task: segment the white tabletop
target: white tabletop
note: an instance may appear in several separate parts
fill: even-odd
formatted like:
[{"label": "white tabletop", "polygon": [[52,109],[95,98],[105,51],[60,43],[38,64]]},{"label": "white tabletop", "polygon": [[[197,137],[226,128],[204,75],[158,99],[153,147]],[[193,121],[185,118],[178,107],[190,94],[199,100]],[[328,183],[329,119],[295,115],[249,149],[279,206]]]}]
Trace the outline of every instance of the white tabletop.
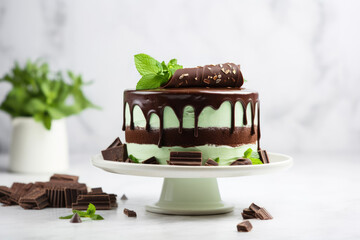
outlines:
[{"label": "white tabletop", "polygon": [[[20,206],[0,207],[0,239],[135,239],[198,239],[202,237],[209,239],[320,239],[360,239],[360,193],[359,189],[360,177],[360,158],[352,156],[319,156],[293,155],[295,165],[288,171],[271,175],[218,179],[223,201],[235,203],[235,211],[228,214],[209,216],[178,216],[162,215],[146,212],[144,205],[157,200],[161,190],[162,178],[156,178],[116,175],[101,170],[90,165],[90,155],[71,155],[71,167],[67,173],[80,176],[80,181],[91,187],[103,187],[103,190],[121,196],[124,192],[130,200],[124,202],[118,199],[118,210],[98,211],[106,220],[102,221],[87,221],[80,224],[72,224],[65,220],[58,220],[59,216],[67,215],[71,213],[70,209],[57,209],[49,208],[42,210],[23,210]],[[242,209],[249,206],[252,202],[264,207],[273,215],[274,219],[268,221],[250,220],[253,225],[253,230],[248,233],[237,233],[236,224],[242,221],[241,213]],[[7,156],[3,155],[0,158],[0,185],[10,186],[14,181],[20,182],[43,181],[47,180],[50,175],[23,175],[6,172]],[[135,210],[139,216],[135,219],[126,217],[122,212],[124,207]]]}]

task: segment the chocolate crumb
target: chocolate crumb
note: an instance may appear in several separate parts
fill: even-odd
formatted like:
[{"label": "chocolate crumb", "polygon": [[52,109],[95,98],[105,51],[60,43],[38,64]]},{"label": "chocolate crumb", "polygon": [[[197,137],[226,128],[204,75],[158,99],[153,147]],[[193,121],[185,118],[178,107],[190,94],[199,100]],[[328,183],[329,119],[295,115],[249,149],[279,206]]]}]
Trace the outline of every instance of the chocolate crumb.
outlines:
[{"label": "chocolate crumb", "polygon": [[137,217],[137,215],[135,211],[125,208],[124,208],[123,212],[125,212],[123,213],[129,217]]}]

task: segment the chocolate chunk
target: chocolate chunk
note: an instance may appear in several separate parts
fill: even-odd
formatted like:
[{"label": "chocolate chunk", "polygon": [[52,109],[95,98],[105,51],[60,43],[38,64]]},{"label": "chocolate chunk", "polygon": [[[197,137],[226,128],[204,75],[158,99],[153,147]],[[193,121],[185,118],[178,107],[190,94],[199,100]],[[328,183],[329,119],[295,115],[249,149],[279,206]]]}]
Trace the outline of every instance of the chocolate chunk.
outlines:
[{"label": "chocolate chunk", "polygon": [[121,200],[128,200],[127,196],[124,194],[123,194],[121,198]]},{"label": "chocolate chunk", "polygon": [[114,141],[107,149],[108,149],[115,147],[123,145],[122,144],[122,143],[119,137],[117,137]]},{"label": "chocolate chunk", "polygon": [[260,157],[260,160],[264,163],[262,164],[266,164],[270,163],[268,155],[266,151],[267,150],[258,150],[258,153]]},{"label": "chocolate chunk", "polygon": [[259,209],[260,211],[260,207],[254,203],[252,203],[249,207],[250,210],[256,213]]},{"label": "chocolate chunk", "polygon": [[169,160],[170,165],[175,165],[194,166],[201,166],[202,160],[202,153],[200,152],[170,152],[170,162]]},{"label": "chocolate chunk", "polygon": [[144,164],[159,164],[159,163],[155,157],[152,157],[142,162]]},{"label": "chocolate chunk", "polygon": [[233,63],[224,63],[226,64],[208,65],[203,66],[205,67],[189,68],[179,69],[175,71],[174,75],[172,77],[163,87],[166,88],[181,88],[185,87],[189,88],[196,87],[224,88],[229,87],[235,87],[240,88],[244,82],[243,77],[240,70],[240,66]]},{"label": "chocolate chunk", "polygon": [[215,161],[214,160],[209,158],[205,163],[205,166],[218,166],[219,164]]},{"label": "chocolate chunk", "polygon": [[9,197],[11,194],[12,190],[9,188],[5,186],[0,186],[0,197],[7,196]]},{"label": "chocolate chunk", "polygon": [[244,158],[240,158],[236,160],[230,164],[231,166],[238,165],[252,165],[252,163],[250,159]]},{"label": "chocolate chunk", "polygon": [[237,225],[237,231],[240,232],[250,232],[252,229],[252,224],[248,221],[244,221],[238,224]]},{"label": "chocolate chunk", "polygon": [[97,187],[99,188],[91,188],[91,190],[90,194],[97,193],[103,193],[103,191],[101,187]]},{"label": "chocolate chunk", "polygon": [[120,161],[122,162],[126,160],[127,158],[128,157],[126,144],[122,144],[119,138],[116,138],[114,142],[105,150],[102,151],[102,155],[104,160],[116,161]]},{"label": "chocolate chunk", "polygon": [[110,196],[107,194],[99,194],[93,195],[87,194],[89,195],[79,195],[77,199],[77,202],[72,204],[73,211],[74,210],[86,210],[88,207],[89,203],[91,203],[95,205],[96,209],[101,210],[109,210],[111,209],[111,205]]},{"label": "chocolate chunk", "polygon": [[110,202],[111,207],[114,208],[118,207],[117,200],[116,199],[117,195],[115,194],[109,194]]},{"label": "chocolate chunk", "polygon": [[124,208],[124,211],[123,209],[124,214],[128,216],[129,217],[137,217],[137,215],[135,211],[127,209],[128,208]]},{"label": "chocolate chunk", "polygon": [[38,188],[37,188],[28,193],[19,199],[19,205],[24,208],[27,209],[36,209],[40,210],[50,205],[49,204],[48,198],[46,194],[46,190]]},{"label": "chocolate chunk", "polygon": [[241,212],[241,214],[244,220],[245,219],[253,219],[257,218],[253,215],[250,215],[243,212],[242,214]]},{"label": "chocolate chunk", "polygon": [[50,181],[54,181],[71,182],[75,182],[77,183],[79,178],[78,176],[63,174],[55,174],[50,177]]},{"label": "chocolate chunk", "polygon": [[245,208],[244,210],[243,208],[243,213],[249,215],[255,216],[255,212],[249,208]]},{"label": "chocolate chunk", "polygon": [[260,208],[255,214],[256,218],[263,220],[268,220],[273,219],[273,218],[268,211],[264,208]]},{"label": "chocolate chunk", "polygon": [[70,221],[70,223],[81,223],[82,221],[79,215],[77,214],[79,213],[75,213],[72,217]]},{"label": "chocolate chunk", "polygon": [[22,183],[18,183],[14,182],[11,188],[12,191],[10,196],[10,200],[15,203],[18,204],[19,204],[19,199],[34,189],[34,184],[32,183],[26,184]]}]

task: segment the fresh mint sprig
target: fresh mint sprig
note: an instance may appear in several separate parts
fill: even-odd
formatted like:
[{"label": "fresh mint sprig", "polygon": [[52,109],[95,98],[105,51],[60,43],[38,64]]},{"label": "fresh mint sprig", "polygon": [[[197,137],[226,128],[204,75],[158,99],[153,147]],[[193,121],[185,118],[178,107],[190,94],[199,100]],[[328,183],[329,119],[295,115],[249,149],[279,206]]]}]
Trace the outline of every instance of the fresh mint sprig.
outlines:
[{"label": "fresh mint sprig", "polygon": [[86,212],[77,210],[72,210],[73,214],[65,216],[61,217],[58,218],[61,219],[71,219],[74,213],[78,213],[79,216],[85,218],[91,218],[93,220],[103,220],[105,219],[101,216],[97,214],[95,214],[96,210],[96,207],[92,204],[90,203]]},{"label": "fresh mint sprig", "polygon": [[177,59],[171,59],[167,65],[163,60],[161,63],[150,56],[146,54],[141,53],[134,56],[134,59],[136,68],[142,77],[137,83],[136,90],[154,89],[159,87],[167,82],[172,77],[176,70],[184,68],[177,63]]},{"label": "fresh mint sprig", "polygon": [[128,159],[130,159],[135,163],[139,163],[139,160],[135,157],[132,155],[127,156],[130,158]]},{"label": "fresh mint sprig", "polygon": [[255,151],[254,151],[250,148],[248,148],[244,153],[244,154],[243,158],[247,158],[250,159],[253,165],[262,164],[263,164],[258,153]]}]

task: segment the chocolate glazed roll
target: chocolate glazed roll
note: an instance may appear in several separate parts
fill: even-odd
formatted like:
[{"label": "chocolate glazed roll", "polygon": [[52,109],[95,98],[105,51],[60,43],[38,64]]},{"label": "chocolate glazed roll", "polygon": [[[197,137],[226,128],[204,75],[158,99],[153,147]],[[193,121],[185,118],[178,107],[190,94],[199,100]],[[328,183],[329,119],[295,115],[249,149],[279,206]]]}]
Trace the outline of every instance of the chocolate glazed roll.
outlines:
[{"label": "chocolate glazed roll", "polygon": [[225,64],[209,65],[205,65],[204,67],[190,68],[179,69],[175,71],[174,75],[172,77],[162,88],[180,88],[199,87],[222,88],[230,87],[235,88],[240,88],[243,84],[244,80],[240,70],[240,66],[233,63],[223,63]]}]

